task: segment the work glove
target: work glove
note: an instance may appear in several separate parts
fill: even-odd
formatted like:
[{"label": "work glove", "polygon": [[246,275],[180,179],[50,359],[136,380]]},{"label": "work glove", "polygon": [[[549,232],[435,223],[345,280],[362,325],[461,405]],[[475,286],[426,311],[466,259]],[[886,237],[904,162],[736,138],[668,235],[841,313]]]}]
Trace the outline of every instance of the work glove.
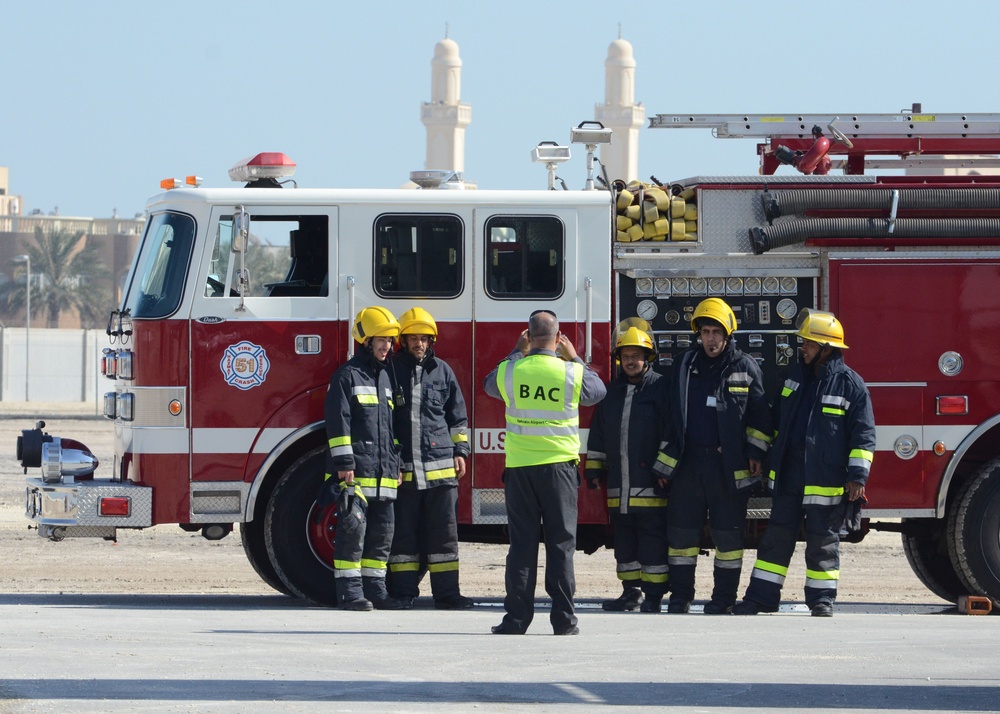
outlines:
[{"label": "work glove", "polygon": [[867,529],[863,529],[863,522],[862,513],[864,506],[868,503],[866,498],[861,497],[853,501],[848,501],[846,505],[844,523],[841,531],[845,534],[841,539],[851,542],[861,542]]}]

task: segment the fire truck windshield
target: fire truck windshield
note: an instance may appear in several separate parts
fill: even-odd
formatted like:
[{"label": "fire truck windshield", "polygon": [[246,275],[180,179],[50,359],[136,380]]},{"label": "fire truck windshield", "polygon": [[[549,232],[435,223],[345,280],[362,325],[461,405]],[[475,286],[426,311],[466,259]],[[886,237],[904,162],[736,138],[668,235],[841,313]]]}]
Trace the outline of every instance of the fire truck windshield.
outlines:
[{"label": "fire truck windshield", "polygon": [[195,230],[195,222],[189,215],[166,212],[151,216],[147,226],[122,309],[129,309],[134,318],[160,318],[172,314],[179,306],[188,270]]}]

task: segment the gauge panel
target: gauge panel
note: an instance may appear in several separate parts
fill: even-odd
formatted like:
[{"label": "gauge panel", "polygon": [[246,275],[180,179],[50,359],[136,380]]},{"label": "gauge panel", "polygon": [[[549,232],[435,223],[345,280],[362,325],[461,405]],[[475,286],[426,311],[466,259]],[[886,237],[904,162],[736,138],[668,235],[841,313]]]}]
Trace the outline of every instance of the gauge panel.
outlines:
[{"label": "gauge panel", "polygon": [[650,323],[657,349],[656,370],[668,370],[686,349],[698,343],[691,329],[690,319],[697,304],[708,296],[719,297],[729,304],[737,318],[738,327],[736,338],[739,348],[757,360],[764,374],[765,388],[770,396],[779,385],[787,368],[795,359],[801,340],[796,336],[793,321],[802,307],[815,307],[817,284],[816,278],[806,277],[713,274],[707,268],[702,274],[647,276],[634,279],[622,274],[617,274],[619,302],[614,320],[638,316]]}]

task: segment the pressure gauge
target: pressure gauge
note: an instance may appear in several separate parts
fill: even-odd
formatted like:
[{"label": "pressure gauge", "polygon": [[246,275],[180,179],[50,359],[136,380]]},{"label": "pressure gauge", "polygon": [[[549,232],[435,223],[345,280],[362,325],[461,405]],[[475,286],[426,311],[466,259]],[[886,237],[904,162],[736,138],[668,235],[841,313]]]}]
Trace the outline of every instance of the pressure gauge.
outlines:
[{"label": "pressure gauge", "polygon": [[729,277],[726,282],[726,290],[728,295],[742,295],[743,291],[743,279],[736,277]]},{"label": "pressure gauge", "polygon": [[636,292],[639,295],[649,295],[653,293],[653,280],[650,278],[637,278],[635,282]]},{"label": "pressure gauge", "polygon": [[654,285],[656,294],[661,295],[670,295],[671,283],[669,278],[655,278]]},{"label": "pressure gauge", "polygon": [[677,325],[680,321],[681,317],[679,312],[675,310],[669,310],[665,315],[666,322],[670,325]]},{"label": "pressure gauge", "polygon": [[779,290],[779,280],[775,277],[765,277],[762,282],[762,289],[764,294],[776,294]]},{"label": "pressure gauge", "polygon": [[797,294],[797,280],[793,277],[785,277],[780,279],[780,292],[783,294]]},{"label": "pressure gauge", "polygon": [[725,280],[721,277],[708,278],[708,292],[712,295],[720,295],[724,294],[725,288]]},{"label": "pressure gauge", "polygon": [[681,295],[685,296],[689,294],[689,280],[686,278],[674,278],[672,281],[672,291],[674,295]]},{"label": "pressure gauge", "polygon": [[790,320],[794,318],[797,313],[797,306],[793,299],[787,298],[783,298],[776,305],[775,309],[778,316],[784,320]]},{"label": "pressure gauge", "polygon": [[655,301],[646,299],[638,303],[637,310],[637,316],[649,322],[651,322],[657,314],[658,310],[657,305]]},{"label": "pressure gauge", "polygon": [[747,277],[744,282],[744,292],[747,294],[759,294],[761,289],[761,279],[757,277]]},{"label": "pressure gauge", "polygon": [[707,282],[705,278],[699,278],[698,277],[690,279],[690,295],[704,295],[707,291]]}]

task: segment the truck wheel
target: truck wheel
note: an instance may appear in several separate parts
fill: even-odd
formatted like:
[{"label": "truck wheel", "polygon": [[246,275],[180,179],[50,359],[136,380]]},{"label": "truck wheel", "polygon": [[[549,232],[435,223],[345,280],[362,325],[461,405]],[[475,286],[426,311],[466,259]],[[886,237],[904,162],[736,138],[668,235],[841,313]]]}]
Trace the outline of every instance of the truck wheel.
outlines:
[{"label": "truck wheel", "polygon": [[969,594],[988,596],[992,601],[994,607],[1000,607],[1000,458],[996,458],[983,466],[963,487],[948,518],[949,527],[948,531],[949,544],[959,576],[969,587]]},{"label": "truck wheel", "polygon": [[240,524],[240,531],[241,541],[246,555],[253,569],[265,583],[282,594],[291,596],[293,594],[279,577],[273,566],[267,553],[264,533],[263,516],[253,521]]},{"label": "truck wheel", "polygon": [[288,468],[277,483],[266,508],[264,535],[268,556],[279,578],[292,594],[324,606],[336,606],[335,579],[333,565],[333,548],[336,520],[336,504],[321,510],[314,500],[324,479],[325,462],[325,447],[318,447],[308,452]]},{"label": "truck wheel", "polygon": [[957,598],[967,590],[959,578],[948,554],[946,538],[943,525],[937,523],[937,527],[924,528],[915,533],[902,533],[902,541],[904,552],[911,568],[916,576],[932,593],[945,600],[957,603]]}]

